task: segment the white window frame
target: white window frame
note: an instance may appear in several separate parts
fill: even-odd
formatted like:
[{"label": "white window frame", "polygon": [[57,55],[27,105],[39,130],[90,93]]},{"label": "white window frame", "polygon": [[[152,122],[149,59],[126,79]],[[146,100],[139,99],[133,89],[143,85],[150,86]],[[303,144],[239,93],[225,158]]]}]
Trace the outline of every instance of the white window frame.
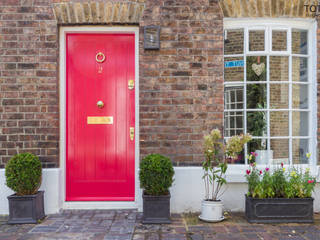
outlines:
[{"label": "white window frame", "polygon": [[[242,101],[238,101],[237,96],[237,91],[240,89],[239,86],[229,84],[228,87],[237,87],[230,91],[234,91],[236,101],[232,104],[238,105],[236,104],[242,104],[244,106],[245,103],[243,98],[242,97]],[[224,126],[224,130],[229,132],[229,135],[231,130],[236,130],[234,131],[240,130],[244,131],[244,126],[243,124],[241,128],[237,126],[236,119],[234,125],[236,126],[235,128],[231,128],[230,125],[230,119],[229,117],[228,126],[230,127],[226,128],[226,126]],[[232,112],[240,112],[243,118],[244,112],[242,111],[229,111]],[[228,97],[231,103],[231,94],[228,93],[229,96]],[[224,95],[225,97],[226,95],[226,91]],[[237,110],[236,108],[235,110]],[[226,102],[226,99],[225,100]],[[230,118],[230,115],[229,116]]]},{"label": "white window frame", "polygon": [[[248,30],[259,30],[272,28],[270,35],[265,33],[265,51],[253,51],[245,55],[258,56],[269,54],[282,56],[289,55],[291,46],[291,29],[301,29],[308,30],[308,55],[290,54],[294,56],[308,57],[308,61],[309,93],[308,103],[309,117],[309,133],[308,138],[310,138],[309,149],[311,155],[310,164],[298,164],[297,167],[301,168],[305,168],[309,167],[314,175],[318,175],[320,171],[320,167],[317,167],[317,85],[316,79],[317,57],[317,25],[315,19],[296,19],[264,18],[254,19],[224,18],[224,30],[244,28],[244,51],[248,53],[249,47]],[[287,51],[272,51],[272,30],[287,30]],[[228,180],[235,182],[243,182],[244,171],[248,168],[247,162],[246,164],[230,164],[228,170]],[[289,140],[289,159],[292,159],[292,151],[291,147],[292,135],[292,126],[291,121],[292,106],[290,106],[285,110],[289,110]],[[246,81],[241,82],[232,82],[224,85],[230,85],[234,84],[244,86],[244,91],[246,91]],[[289,84],[292,84],[291,79],[292,71],[291,67],[289,67]],[[228,55],[228,57],[243,57],[245,54],[235,54],[233,55]],[[291,99],[292,94],[290,86],[289,89],[289,99]],[[268,139],[270,139],[270,126],[268,126]],[[266,110],[281,111],[281,109],[264,109]],[[244,110],[246,110],[246,100],[244,97]],[[269,101],[269,91],[267,91],[267,101]],[[269,71],[267,74],[267,82],[269,82]],[[267,57],[267,63],[269,67],[269,57]],[[246,121],[244,121],[244,127],[246,130]],[[244,71],[244,78],[246,78],[246,71]],[[243,58],[245,66],[247,61]],[[268,140],[268,146],[270,146],[270,140]],[[276,80],[271,83],[278,83]],[[259,165],[262,168],[267,166]],[[268,83],[266,87],[270,87]],[[291,66],[290,61],[288,66]],[[268,48],[270,51],[266,52]],[[268,118],[270,117],[268,112]],[[284,137],[279,137],[280,139]]]}]

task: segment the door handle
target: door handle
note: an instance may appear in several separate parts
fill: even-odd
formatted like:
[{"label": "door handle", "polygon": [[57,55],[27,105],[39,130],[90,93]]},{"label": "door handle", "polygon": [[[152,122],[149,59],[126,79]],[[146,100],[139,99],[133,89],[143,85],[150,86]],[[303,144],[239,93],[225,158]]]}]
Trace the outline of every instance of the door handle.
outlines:
[{"label": "door handle", "polygon": [[130,127],[130,140],[133,141],[134,139],[134,127]]}]

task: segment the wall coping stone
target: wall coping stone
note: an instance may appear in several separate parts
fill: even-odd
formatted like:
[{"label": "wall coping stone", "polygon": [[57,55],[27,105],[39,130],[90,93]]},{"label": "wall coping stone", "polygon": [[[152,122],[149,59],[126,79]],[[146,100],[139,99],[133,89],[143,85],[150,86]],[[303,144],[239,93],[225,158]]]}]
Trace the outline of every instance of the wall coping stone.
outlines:
[{"label": "wall coping stone", "polygon": [[315,16],[310,11],[306,11],[306,7],[303,5],[318,5],[318,0],[220,0],[219,3],[225,17],[238,18],[255,17],[269,17],[276,18],[280,17],[301,18],[310,18]]},{"label": "wall coping stone", "polygon": [[123,24],[138,24],[142,18],[143,12],[145,8],[145,4],[136,2],[129,2],[125,1],[121,2],[117,1],[118,2],[109,1],[101,2],[91,1],[89,2],[65,2],[53,4],[53,10],[56,20],[59,25],[91,24],[116,24],[114,23]]}]

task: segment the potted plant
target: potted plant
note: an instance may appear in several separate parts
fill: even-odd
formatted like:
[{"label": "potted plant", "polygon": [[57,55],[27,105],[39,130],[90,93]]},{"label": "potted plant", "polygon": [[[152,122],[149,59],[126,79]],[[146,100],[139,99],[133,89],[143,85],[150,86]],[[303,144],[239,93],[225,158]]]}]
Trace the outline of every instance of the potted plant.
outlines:
[{"label": "potted plant", "polygon": [[250,168],[246,172],[246,176],[248,183],[248,193],[246,194],[245,209],[245,214],[249,223],[287,223],[291,222],[306,223],[313,223],[313,201],[312,194],[316,183],[316,179],[310,175],[310,171],[308,168],[304,171],[293,168],[287,169],[283,168],[283,163],[280,167],[276,167],[273,172],[268,168],[261,170],[258,169],[255,163],[251,163]]},{"label": "potted plant", "polygon": [[140,169],[139,176],[141,188],[144,189],[143,194],[143,217],[142,222],[155,224],[170,223],[170,196],[169,189],[172,185],[173,181],[174,170],[170,159],[166,157],[159,154],[151,154],[142,159],[140,163]]},{"label": "potted plant", "polygon": [[227,170],[227,159],[232,159],[237,158],[238,155],[243,149],[244,144],[251,140],[251,136],[247,134],[246,135],[234,136],[232,138],[228,139],[225,145],[222,143],[222,139],[221,132],[217,129],[213,129],[210,134],[204,137],[204,148],[205,160],[202,165],[204,172],[203,178],[205,187],[205,198],[202,202],[201,209],[201,215],[198,217],[202,220],[210,222],[217,222],[223,220],[223,205],[220,199],[222,186],[226,183],[225,175]]},{"label": "potted plant", "polygon": [[13,190],[15,194],[8,196],[9,206],[9,217],[8,224],[15,224],[38,223],[39,220],[45,218],[44,209],[44,191],[38,191],[41,184],[42,172],[41,162],[40,162],[38,157],[30,153],[22,153],[14,156],[9,160],[5,167],[6,185]]}]

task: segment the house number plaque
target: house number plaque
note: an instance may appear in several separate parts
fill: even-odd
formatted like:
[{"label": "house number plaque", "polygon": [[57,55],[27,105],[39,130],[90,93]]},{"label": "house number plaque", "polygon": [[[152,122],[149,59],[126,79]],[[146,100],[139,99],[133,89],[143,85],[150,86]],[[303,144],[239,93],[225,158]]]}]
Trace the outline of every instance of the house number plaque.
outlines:
[{"label": "house number plaque", "polygon": [[87,117],[87,124],[113,124],[113,117],[111,116],[89,116],[91,117]]}]

